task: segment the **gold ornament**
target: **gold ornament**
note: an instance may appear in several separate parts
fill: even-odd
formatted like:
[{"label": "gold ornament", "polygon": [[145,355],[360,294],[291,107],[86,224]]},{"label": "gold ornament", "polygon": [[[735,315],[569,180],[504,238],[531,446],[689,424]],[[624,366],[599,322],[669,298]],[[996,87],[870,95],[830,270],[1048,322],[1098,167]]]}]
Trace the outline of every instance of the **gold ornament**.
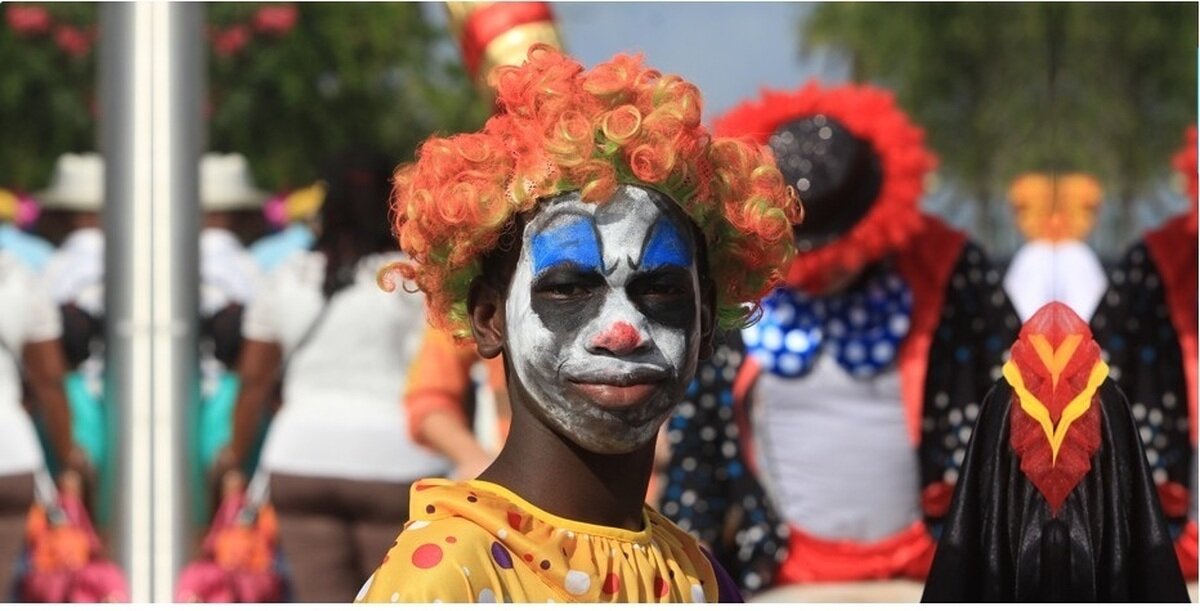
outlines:
[{"label": "gold ornament", "polygon": [[1014,180],[1009,190],[1009,198],[1017,218],[1018,227],[1028,240],[1057,242],[1062,241],[1084,240],[1094,228],[1097,213],[1103,197],[1103,191],[1098,180],[1089,174],[1075,173],[1055,175],[1040,173],[1026,173]]}]

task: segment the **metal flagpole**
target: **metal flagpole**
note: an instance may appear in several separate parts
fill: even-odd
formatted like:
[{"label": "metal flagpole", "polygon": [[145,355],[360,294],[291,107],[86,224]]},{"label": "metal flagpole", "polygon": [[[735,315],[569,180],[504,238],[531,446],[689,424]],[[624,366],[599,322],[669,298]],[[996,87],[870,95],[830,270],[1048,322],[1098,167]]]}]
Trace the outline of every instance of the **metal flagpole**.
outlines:
[{"label": "metal flagpole", "polygon": [[113,556],[129,574],[132,602],[170,602],[175,578],[186,553],[187,500],[185,415],[190,408],[195,377],[196,313],[198,278],[198,159],[204,142],[200,105],[204,92],[202,40],[203,6],[191,3],[137,2],[104,4],[100,12],[100,149],[106,160],[104,227],[106,238],[106,403],[114,408],[109,429],[115,454]]},{"label": "metal flagpole", "polygon": [[188,460],[190,455],[189,415],[194,411],[198,372],[197,338],[199,286],[199,235],[200,219],[198,165],[204,146],[204,119],[201,105],[205,97],[206,67],[203,43],[204,4],[192,2],[154,2],[154,81],[156,94],[153,102],[155,166],[154,223],[152,234],[154,357],[153,403],[154,415],[154,602],[172,602],[175,581],[189,551],[190,495]]},{"label": "metal flagpole", "polygon": [[103,222],[106,239],[105,264],[106,353],[105,358],[105,403],[111,407],[109,428],[114,454],[113,555],[129,576],[131,601],[150,602],[151,573],[151,438],[152,431],[150,370],[151,362],[149,335],[151,298],[149,269],[138,262],[148,261],[151,212],[151,163],[149,111],[151,94],[149,44],[151,25],[148,11],[134,3],[110,3],[100,8],[99,80],[100,102],[100,150],[106,161]]}]

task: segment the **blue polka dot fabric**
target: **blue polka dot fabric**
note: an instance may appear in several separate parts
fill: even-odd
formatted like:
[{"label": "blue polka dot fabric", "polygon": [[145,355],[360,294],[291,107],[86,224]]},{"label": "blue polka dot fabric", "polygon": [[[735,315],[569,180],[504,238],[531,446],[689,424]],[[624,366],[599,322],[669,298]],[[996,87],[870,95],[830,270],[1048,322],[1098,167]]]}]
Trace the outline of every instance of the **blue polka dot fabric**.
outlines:
[{"label": "blue polka dot fabric", "polygon": [[855,378],[870,378],[890,368],[895,362],[899,345],[907,335],[911,323],[912,297],[911,289],[895,271],[886,267],[878,267],[845,292],[825,297],[812,296],[791,288],[779,288],[763,301],[763,316],[757,324],[742,332],[746,348],[765,370],[783,378],[800,378],[809,374],[823,350],[828,349],[841,367]]}]

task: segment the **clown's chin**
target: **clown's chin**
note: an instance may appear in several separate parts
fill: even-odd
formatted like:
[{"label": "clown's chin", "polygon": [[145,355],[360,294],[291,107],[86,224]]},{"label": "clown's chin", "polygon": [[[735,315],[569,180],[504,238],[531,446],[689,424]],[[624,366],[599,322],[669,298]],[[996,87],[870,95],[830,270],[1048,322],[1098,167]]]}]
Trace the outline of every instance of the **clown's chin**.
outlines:
[{"label": "clown's chin", "polygon": [[614,414],[629,414],[629,411],[605,410],[609,417],[602,417],[593,419],[590,426],[582,427],[565,427],[562,431],[567,437],[586,450],[600,454],[623,454],[632,452],[653,443],[658,429],[664,418],[652,418],[643,421],[639,416],[638,422],[626,422],[610,418]]},{"label": "clown's chin", "polygon": [[[602,399],[615,406],[610,407],[579,389],[575,398],[556,405],[546,413],[554,429],[586,450],[601,454],[622,454],[632,452],[653,442],[659,428],[669,415],[673,404],[658,385],[638,385],[650,387],[649,392],[631,387],[611,387],[595,394],[606,394]],[[609,395],[610,389],[620,389]],[[647,393],[634,399],[633,395]],[[621,396],[628,391],[629,396]]]},{"label": "clown's chin", "polygon": [[623,386],[607,384],[572,382],[571,384],[577,392],[602,409],[613,410],[628,410],[642,405],[654,395],[659,385],[648,383]]}]

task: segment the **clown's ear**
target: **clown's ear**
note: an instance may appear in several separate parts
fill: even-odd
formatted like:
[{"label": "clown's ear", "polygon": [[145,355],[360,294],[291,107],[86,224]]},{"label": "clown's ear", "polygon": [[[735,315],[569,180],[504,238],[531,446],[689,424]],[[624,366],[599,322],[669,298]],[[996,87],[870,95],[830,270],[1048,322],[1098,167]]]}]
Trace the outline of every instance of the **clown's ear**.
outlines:
[{"label": "clown's ear", "polygon": [[472,283],[468,294],[467,307],[471,330],[479,355],[487,360],[501,354],[504,345],[505,315],[505,296],[494,282],[488,282],[484,276],[479,276]]}]

